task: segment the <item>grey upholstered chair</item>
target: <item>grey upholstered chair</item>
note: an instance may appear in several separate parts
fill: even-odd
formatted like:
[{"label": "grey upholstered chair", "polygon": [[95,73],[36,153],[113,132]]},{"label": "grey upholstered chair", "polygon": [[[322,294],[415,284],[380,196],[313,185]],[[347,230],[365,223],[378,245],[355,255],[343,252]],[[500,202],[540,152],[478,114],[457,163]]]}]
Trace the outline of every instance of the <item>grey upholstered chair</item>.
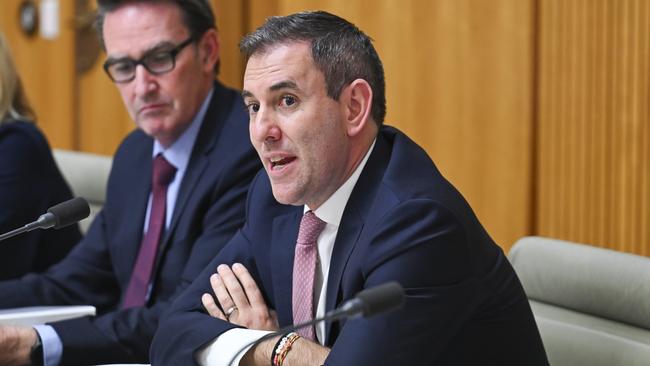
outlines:
[{"label": "grey upholstered chair", "polygon": [[650,258],[643,257],[585,245],[538,237],[527,237],[518,241],[508,255],[524,287],[531,304],[551,365],[556,366],[582,366],[650,365]]},{"label": "grey upholstered chair", "polygon": [[106,188],[108,177],[112,163],[112,158],[109,156],[73,151],[54,149],[53,154],[59,168],[72,189],[74,195],[82,197],[88,201],[91,211],[89,218],[82,220],[80,224],[82,232],[86,232],[95,215],[100,211],[105,201]]}]

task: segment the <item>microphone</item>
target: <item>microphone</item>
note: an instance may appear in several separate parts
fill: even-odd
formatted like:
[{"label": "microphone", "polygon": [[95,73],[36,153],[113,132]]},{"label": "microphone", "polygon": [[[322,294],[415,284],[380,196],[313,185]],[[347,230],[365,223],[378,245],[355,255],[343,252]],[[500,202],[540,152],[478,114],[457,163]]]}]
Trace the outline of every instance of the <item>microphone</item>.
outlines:
[{"label": "microphone", "polygon": [[401,307],[404,302],[404,290],[400,284],[394,281],[393,281],[359,292],[354,298],[345,302],[337,309],[328,313],[324,317],[332,316],[328,320],[340,319],[347,317],[351,318],[358,317],[368,317],[393,310]]},{"label": "microphone", "polygon": [[378,286],[363,290],[357,294],[354,298],[346,301],[338,308],[326,313],[324,316],[300,324],[288,326],[274,332],[265,335],[257,340],[250,342],[241,348],[227,364],[232,365],[241,352],[250,346],[254,346],[265,340],[278,335],[282,335],[302,328],[314,325],[322,321],[334,321],[348,318],[369,317],[401,308],[405,300],[405,293],[403,287],[395,281],[391,281]]},{"label": "microphone", "polygon": [[51,207],[35,221],[28,224],[20,228],[16,229],[4,234],[0,235],[0,241],[4,240],[19,234],[37,229],[45,229],[52,228],[59,229],[75,223],[89,216],[90,210],[88,203],[83,197],[76,197],[69,200]]}]

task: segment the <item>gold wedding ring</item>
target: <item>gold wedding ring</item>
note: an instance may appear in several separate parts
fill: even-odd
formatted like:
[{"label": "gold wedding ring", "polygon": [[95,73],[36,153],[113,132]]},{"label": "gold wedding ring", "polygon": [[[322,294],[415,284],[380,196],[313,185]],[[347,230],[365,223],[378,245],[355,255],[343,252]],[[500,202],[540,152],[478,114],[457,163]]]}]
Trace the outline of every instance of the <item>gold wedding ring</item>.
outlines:
[{"label": "gold wedding ring", "polygon": [[236,306],[233,305],[225,311],[225,317],[228,319],[233,312],[237,310],[238,310]]}]

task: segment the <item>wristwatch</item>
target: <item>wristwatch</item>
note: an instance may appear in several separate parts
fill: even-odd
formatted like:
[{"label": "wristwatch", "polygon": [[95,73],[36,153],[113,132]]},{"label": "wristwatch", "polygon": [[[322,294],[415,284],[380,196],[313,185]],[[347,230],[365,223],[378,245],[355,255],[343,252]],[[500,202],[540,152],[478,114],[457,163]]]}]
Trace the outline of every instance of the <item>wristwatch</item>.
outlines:
[{"label": "wristwatch", "polygon": [[31,348],[30,355],[31,366],[43,366],[44,363],[43,348],[40,336],[37,332],[37,337],[35,342],[34,343]]}]

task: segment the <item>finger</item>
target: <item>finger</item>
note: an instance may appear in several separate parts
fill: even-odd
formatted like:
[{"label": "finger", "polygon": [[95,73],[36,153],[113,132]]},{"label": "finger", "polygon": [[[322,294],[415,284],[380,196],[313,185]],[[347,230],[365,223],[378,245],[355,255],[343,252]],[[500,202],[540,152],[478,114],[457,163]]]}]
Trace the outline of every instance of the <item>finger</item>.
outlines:
[{"label": "finger", "polygon": [[213,297],[210,294],[204,293],[201,298],[203,305],[208,312],[210,316],[224,320],[227,320],[225,316],[221,310],[219,308],[215,302]]},{"label": "finger", "polygon": [[252,307],[259,308],[265,308],[267,307],[261,292],[255,281],[248,271],[245,266],[239,263],[235,263],[232,268],[237,278],[243,287],[249,302]]},{"label": "finger", "polygon": [[221,276],[218,274],[213,274],[210,278],[210,282],[216,298],[222,310],[224,311],[235,305],[227,289],[222,280]]},{"label": "finger", "polygon": [[249,301],[239,281],[229,266],[225,265],[220,265],[217,269],[218,273],[221,278],[221,281],[225,286],[235,306],[241,309],[249,307]]}]

